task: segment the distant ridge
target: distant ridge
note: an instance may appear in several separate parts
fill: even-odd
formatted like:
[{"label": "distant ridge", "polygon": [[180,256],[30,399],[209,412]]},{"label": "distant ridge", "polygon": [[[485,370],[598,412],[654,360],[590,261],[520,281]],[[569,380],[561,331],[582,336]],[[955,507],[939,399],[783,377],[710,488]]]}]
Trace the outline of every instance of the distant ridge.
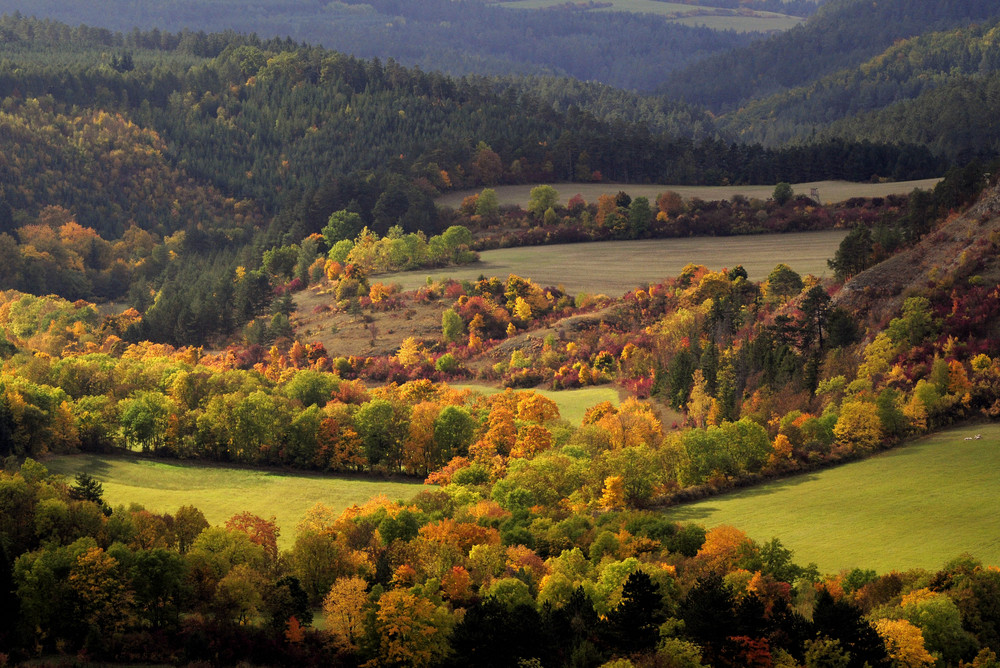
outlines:
[{"label": "distant ridge", "polygon": [[660,92],[695,104],[702,104],[717,112],[736,109],[750,100],[765,97],[808,82],[841,69],[856,66],[880,53],[898,40],[990,19],[1000,14],[1000,8],[994,0],[830,0],[805,24],[767,40],[723,54],[713,56],[669,75]]}]

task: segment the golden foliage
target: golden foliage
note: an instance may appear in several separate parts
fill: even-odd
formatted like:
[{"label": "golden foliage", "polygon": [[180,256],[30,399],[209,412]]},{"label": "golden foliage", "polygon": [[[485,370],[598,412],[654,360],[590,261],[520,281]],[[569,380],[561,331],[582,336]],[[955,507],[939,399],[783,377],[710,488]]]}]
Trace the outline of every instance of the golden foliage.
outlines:
[{"label": "golden foliage", "polygon": [[340,578],[335,581],[323,602],[323,610],[326,628],[335,646],[343,651],[352,652],[358,650],[358,643],[364,634],[364,621],[369,603],[367,592],[367,583],[361,578],[355,576]]},{"label": "golden foliage", "polygon": [[873,626],[884,642],[888,653],[896,668],[919,668],[936,664],[935,659],[925,648],[923,633],[920,628],[905,620],[881,619],[874,622]]}]

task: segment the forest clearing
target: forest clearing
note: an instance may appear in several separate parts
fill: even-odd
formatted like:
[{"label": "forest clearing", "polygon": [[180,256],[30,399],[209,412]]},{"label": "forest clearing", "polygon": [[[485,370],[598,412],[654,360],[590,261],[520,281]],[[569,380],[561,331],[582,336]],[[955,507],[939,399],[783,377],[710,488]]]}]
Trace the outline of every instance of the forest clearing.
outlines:
[{"label": "forest clearing", "polygon": [[[538,389],[534,391],[557,404],[561,417],[575,426],[580,425],[583,420],[586,410],[604,401],[610,402],[615,406],[619,405],[619,392],[611,385],[558,391]],[[454,389],[470,389],[484,394],[488,394],[503,391],[499,388],[474,383],[462,384],[451,384]]]},{"label": "forest clearing", "polygon": [[[1000,465],[1000,425],[972,424],[925,436],[873,458],[813,473],[787,478],[749,489],[673,508],[666,512],[671,519],[703,523],[707,528],[729,523],[761,542],[778,535],[800,564],[817,563],[821,572],[830,573],[857,567],[871,568],[881,573],[915,567],[933,570],[964,553],[972,554],[988,563],[1000,562],[1000,518],[992,505],[983,501],[1000,495],[1000,482],[994,474]],[[965,440],[981,433],[982,439]]]},{"label": "forest clearing", "polygon": [[[172,513],[197,495],[197,505],[212,525],[220,525],[235,514],[246,511],[265,517],[273,516],[282,532],[278,545],[288,549],[295,539],[296,527],[310,508],[320,502],[339,513],[352,505],[362,504],[373,497],[383,495],[393,499],[408,499],[423,489],[422,481],[418,478],[393,480],[252,469],[174,461],[145,459],[126,455],[88,455],[56,456],[44,462],[50,471],[71,478],[80,473],[88,473],[103,484],[106,501],[112,506],[137,503],[154,512]],[[592,387],[558,392],[542,390],[537,391],[557,403],[562,417],[574,425],[579,425],[587,409],[605,400],[618,405],[618,392],[610,387]],[[501,390],[484,385],[453,385],[454,389],[469,389],[487,394]]]}]

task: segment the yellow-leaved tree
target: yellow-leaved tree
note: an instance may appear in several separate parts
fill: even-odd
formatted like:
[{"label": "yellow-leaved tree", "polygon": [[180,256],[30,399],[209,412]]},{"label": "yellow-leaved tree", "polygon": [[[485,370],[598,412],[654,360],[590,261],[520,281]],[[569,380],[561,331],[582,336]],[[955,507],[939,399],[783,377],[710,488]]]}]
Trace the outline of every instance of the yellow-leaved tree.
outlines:
[{"label": "yellow-leaved tree", "polygon": [[845,401],[841,407],[840,414],[833,430],[834,435],[839,443],[865,449],[873,449],[882,439],[882,426],[877,407],[874,403],[862,401]]},{"label": "yellow-leaved tree", "polygon": [[331,587],[322,604],[327,631],[336,647],[348,653],[358,650],[358,643],[364,633],[364,619],[370,603],[367,591],[367,583],[362,578],[354,576],[338,578]]},{"label": "yellow-leaved tree", "polygon": [[418,668],[438,663],[449,652],[448,637],[454,621],[444,606],[437,606],[426,598],[413,594],[410,590],[394,589],[382,595],[378,602],[375,625],[379,643],[376,657],[366,665],[375,666],[407,666]]},{"label": "yellow-leaved tree", "polygon": [[873,625],[876,631],[885,643],[886,649],[896,668],[919,668],[935,665],[935,658],[925,649],[923,633],[920,628],[905,620],[887,619],[879,619]]}]

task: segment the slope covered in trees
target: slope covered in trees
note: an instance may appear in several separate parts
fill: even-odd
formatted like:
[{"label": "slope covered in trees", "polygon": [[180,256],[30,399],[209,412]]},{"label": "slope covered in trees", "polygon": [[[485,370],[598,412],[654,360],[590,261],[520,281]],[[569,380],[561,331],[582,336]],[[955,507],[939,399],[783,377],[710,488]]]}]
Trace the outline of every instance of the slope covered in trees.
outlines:
[{"label": "slope covered in trees", "polygon": [[[921,177],[939,173],[942,164],[920,147],[834,141],[782,150],[728,144],[708,137],[705,118],[680,107],[650,105],[622,118],[613,109],[631,98],[596,87],[574,88],[563,83],[455,79],[290,43],[229,34],[116,33],[18,17],[0,18],[5,59],[0,66],[4,147],[5,179],[0,206],[8,264],[4,286],[92,299],[127,298],[147,316],[134,334],[177,343],[201,343],[229,333],[266,311],[276,286],[295,278],[306,281],[309,267],[336,239],[316,238],[337,210],[356,213],[361,224],[346,236],[352,238],[366,225],[380,236],[399,226],[401,234],[423,234],[425,243],[451,223],[435,209],[431,197],[449,188],[544,180],[628,180],[690,183],[803,181],[821,178]],[[264,267],[265,251],[299,254],[293,264]]]},{"label": "slope covered in trees", "polygon": [[988,106],[995,95],[998,62],[995,45],[998,29],[996,21],[992,21],[947,32],[932,33],[898,42],[879,55],[855,68],[843,70],[798,88],[751,103],[724,118],[720,126],[748,141],[777,145],[818,135],[877,141],[889,136],[930,147],[936,154],[968,158],[978,152],[984,155],[995,155],[997,150],[995,131],[989,122]]},{"label": "slope covered in trees", "polygon": [[882,52],[898,40],[992,19],[997,16],[996,3],[985,0],[971,0],[959,2],[941,2],[937,0],[830,0],[805,24],[760,43],[708,58],[670,75],[660,92],[716,111],[737,109],[751,100],[777,94],[846,68],[853,69]]},{"label": "slope covered in trees", "polygon": [[74,25],[81,23],[126,32],[136,27],[146,30],[219,32],[229,30],[320,45],[362,58],[394,59],[407,65],[458,75],[554,74],[601,82],[629,89],[649,89],[661,82],[664,72],[729,48],[746,45],[759,36],[673,24],[663,17],[616,12],[586,12],[567,7],[545,11],[515,10],[484,2],[441,0],[406,2],[387,0],[336,2],[269,0],[254,3],[252,11],[241,1],[169,0],[165,2],[110,0],[98,7],[85,0],[2,0],[0,11],[54,19]]}]

